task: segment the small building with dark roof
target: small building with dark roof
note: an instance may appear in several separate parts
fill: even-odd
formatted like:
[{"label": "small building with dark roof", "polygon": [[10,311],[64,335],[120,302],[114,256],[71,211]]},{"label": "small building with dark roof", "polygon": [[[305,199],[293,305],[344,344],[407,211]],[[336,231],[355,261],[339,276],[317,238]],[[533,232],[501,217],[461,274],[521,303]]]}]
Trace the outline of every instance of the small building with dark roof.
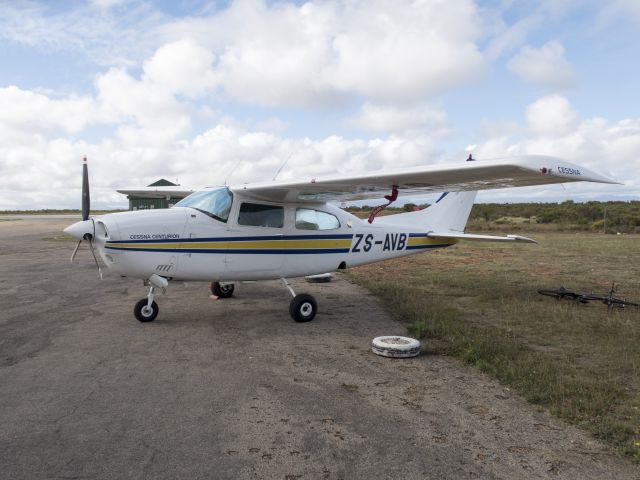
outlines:
[{"label": "small building with dark roof", "polygon": [[169,181],[165,179],[161,179],[143,188],[137,189],[119,189],[118,192],[126,195],[129,202],[129,210],[135,210],[158,209],[169,208],[186,196],[193,192],[193,190],[183,188],[178,184]]}]

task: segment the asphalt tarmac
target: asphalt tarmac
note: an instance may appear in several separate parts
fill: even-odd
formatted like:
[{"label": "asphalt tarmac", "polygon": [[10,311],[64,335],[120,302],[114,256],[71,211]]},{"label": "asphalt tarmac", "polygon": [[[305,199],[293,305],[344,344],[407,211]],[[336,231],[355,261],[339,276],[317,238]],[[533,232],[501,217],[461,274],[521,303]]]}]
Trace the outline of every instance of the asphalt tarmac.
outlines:
[{"label": "asphalt tarmac", "polygon": [[406,333],[373,296],[339,276],[329,284],[310,284],[301,279],[291,281],[296,291],[312,293],[321,309],[313,323],[297,324],[288,317],[289,292],[278,281],[237,285],[235,299],[211,301],[205,283],[173,284],[159,301],[159,319],[146,325],[134,320],[133,304],[147,293],[141,282],[108,274],[100,281],[88,249],[81,250],[74,266],[68,262],[74,243],[55,239],[69,219],[0,219],[0,479],[369,479],[560,478],[567,479],[640,478],[640,469],[584,433],[527,404],[507,388],[450,358],[424,354],[414,359],[385,359],[370,352],[370,342],[374,336]]}]

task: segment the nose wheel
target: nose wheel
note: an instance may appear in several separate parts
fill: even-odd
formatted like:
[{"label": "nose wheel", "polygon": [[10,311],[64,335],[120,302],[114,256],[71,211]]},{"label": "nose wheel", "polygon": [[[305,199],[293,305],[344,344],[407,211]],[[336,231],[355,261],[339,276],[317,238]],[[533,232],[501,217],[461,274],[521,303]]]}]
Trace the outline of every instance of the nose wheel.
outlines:
[{"label": "nose wheel", "polygon": [[151,285],[147,297],[138,301],[134,307],[134,314],[137,320],[141,322],[152,322],[157,316],[159,312],[159,308],[157,304],[154,300],[156,293],[156,289],[159,288],[164,292],[168,285],[168,280],[153,273],[149,278],[148,283]]},{"label": "nose wheel", "polygon": [[144,298],[137,302],[134,308],[134,314],[137,320],[141,322],[150,322],[154,320],[157,316],[159,312],[159,308],[156,302],[152,301],[150,305],[148,299]]}]

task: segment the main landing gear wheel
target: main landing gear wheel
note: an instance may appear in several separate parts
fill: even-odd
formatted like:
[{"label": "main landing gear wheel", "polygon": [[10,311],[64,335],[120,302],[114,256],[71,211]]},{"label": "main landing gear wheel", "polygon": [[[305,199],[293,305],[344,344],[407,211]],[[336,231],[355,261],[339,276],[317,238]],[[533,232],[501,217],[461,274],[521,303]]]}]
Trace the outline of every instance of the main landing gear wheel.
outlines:
[{"label": "main landing gear wheel", "polygon": [[234,283],[225,284],[221,284],[218,282],[212,282],[210,288],[212,294],[220,298],[228,298],[232,296],[234,291]]},{"label": "main landing gear wheel", "polygon": [[313,296],[306,294],[297,294],[292,300],[290,304],[290,316],[297,322],[308,322],[314,319],[317,312],[317,304]]},{"label": "main landing gear wheel", "polygon": [[157,316],[159,312],[159,307],[155,301],[152,302],[151,306],[148,305],[148,299],[144,298],[137,302],[134,308],[134,314],[137,320],[141,322],[150,322],[154,320]]}]

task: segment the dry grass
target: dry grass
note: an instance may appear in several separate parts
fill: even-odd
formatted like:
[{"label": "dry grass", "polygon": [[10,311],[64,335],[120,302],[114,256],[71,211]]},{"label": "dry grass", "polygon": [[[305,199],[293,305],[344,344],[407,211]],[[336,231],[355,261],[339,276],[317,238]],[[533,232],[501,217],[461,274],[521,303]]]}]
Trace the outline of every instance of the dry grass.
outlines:
[{"label": "dry grass", "polygon": [[640,459],[640,310],[633,308],[609,312],[603,304],[585,305],[538,296],[537,289],[564,286],[578,291],[606,293],[614,281],[621,284],[619,295],[640,301],[640,237],[632,235],[619,236],[590,234],[536,233],[539,245],[463,243],[445,250],[358,268],[351,271],[353,278],[381,297],[395,315],[406,324],[411,334],[426,338],[426,347],[434,353],[457,356],[513,387],[532,403],[543,406],[560,417],[579,425],[628,454]]}]

